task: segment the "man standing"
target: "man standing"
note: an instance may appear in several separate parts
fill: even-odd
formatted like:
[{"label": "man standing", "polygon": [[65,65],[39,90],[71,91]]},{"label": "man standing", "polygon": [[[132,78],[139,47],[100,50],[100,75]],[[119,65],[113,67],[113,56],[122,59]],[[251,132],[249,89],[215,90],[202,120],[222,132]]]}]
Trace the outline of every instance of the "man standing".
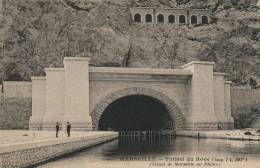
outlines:
[{"label": "man standing", "polygon": [[60,128],[59,127],[59,123],[57,121],[56,126],[56,138],[58,138],[58,133]]},{"label": "man standing", "polygon": [[70,134],[71,126],[69,122],[67,122],[67,128],[66,126],[67,130],[67,136],[70,137]]}]

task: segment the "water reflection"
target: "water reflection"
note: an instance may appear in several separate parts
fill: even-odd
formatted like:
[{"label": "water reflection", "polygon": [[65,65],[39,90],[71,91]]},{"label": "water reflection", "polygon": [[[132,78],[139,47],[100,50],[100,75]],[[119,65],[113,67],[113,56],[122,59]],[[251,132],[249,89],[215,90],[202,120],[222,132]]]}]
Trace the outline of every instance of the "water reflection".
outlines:
[{"label": "water reflection", "polygon": [[118,138],[118,148],[115,148],[116,153],[121,153],[125,152],[126,155],[137,154],[145,154],[156,153],[167,152],[171,151],[175,141],[174,140],[175,138],[171,136],[123,136]]},{"label": "water reflection", "polygon": [[[260,142],[241,141],[237,141],[218,139],[202,139],[178,137],[176,138],[169,136],[162,136],[158,137],[121,137],[117,140],[112,141],[101,145],[96,147],[91,148],[64,158],[48,163],[39,167],[49,167],[75,167],[76,163],[78,165],[76,167],[86,167],[86,165],[93,167],[101,166],[102,167],[109,167],[109,165],[113,167],[136,167],[137,165],[144,164],[145,167],[148,167],[149,162],[122,162],[122,158],[133,157],[151,157],[160,159],[168,156],[173,157],[188,157],[192,156],[199,157],[220,157],[224,159],[227,157],[242,157],[247,159],[252,162],[258,162],[257,165],[260,165]],[[244,165],[239,163],[242,167]]]}]

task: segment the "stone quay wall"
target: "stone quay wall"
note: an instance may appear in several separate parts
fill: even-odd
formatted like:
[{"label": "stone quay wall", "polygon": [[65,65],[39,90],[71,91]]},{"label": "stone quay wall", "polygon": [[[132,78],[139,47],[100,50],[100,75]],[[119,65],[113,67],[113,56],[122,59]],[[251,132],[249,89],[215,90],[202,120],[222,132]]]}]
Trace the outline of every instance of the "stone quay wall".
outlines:
[{"label": "stone quay wall", "polygon": [[112,132],[104,132],[102,133],[97,133],[97,135],[87,136],[83,137],[67,138],[63,138],[48,140],[44,140],[7,145],[0,145],[0,167],[9,168],[13,168],[20,167],[18,168],[32,167],[63,156],[68,154],[82,150],[114,139],[118,138],[118,133]]},{"label": "stone quay wall", "polygon": [[[245,141],[260,141],[260,140],[259,136],[249,135],[247,135],[243,134],[247,131],[243,130],[220,130],[216,131],[176,131],[176,135],[178,136],[185,137],[202,138],[206,138],[221,139],[238,140]],[[256,134],[257,133],[253,130],[249,131],[252,132],[254,134]]]}]

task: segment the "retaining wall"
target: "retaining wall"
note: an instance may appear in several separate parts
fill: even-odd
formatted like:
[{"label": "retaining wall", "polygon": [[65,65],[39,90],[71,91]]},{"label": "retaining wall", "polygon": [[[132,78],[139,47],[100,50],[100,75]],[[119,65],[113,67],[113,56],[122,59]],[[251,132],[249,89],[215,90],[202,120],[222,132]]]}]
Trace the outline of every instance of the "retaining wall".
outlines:
[{"label": "retaining wall", "polygon": [[112,140],[118,138],[118,133],[112,132],[102,132],[95,135],[82,137],[68,138],[63,138],[47,140],[42,140],[31,142],[25,142],[21,143],[4,145],[0,145],[0,167],[9,168],[17,167],[21,168],[30,166],[31,167],[48,161],[62,156],[67,154],[81,150],[90,147]]},{"label": "retaining wall", "polygon": [[3,84],[4,88],[3,86],[4,97],[5,99],[12,98],[31,98],[32,92],[32,84],[31,82],[21,81],[4,81]]}]

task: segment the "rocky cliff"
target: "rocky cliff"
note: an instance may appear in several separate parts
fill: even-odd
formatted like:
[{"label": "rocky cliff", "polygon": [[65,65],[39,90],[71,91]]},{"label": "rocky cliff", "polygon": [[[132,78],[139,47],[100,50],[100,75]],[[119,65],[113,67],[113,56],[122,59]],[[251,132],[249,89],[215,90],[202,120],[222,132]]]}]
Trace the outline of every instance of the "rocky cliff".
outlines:
[{"label": "rocky cliff", "polygon": [[[0,70],[7,80],[29,80],[31,75],[44,75],[43,67],[61,67],[63,57],[72,56],[83,53],[91,57],[93,66],[149,67],[172,68],[177,68],[181,65],[193,60],[216,61],[215,70],[227,72],[227,78],[239,85],[250,83],[253,87],[259,85],[260,65],[260,8],[256,6],[258,0],[230,0],[229,6],[217,0],[106,0],[39,0],[35,1],[29,0],[3,0],[2,14],[0,27],[2,39],[1,43]],[[202,25],[190,26],[138,24],[132,23],[130,15],[130,8],[139,6],[165,8],[178,8],[209,9],[213,11],[213,22],[208,25]]]}]

